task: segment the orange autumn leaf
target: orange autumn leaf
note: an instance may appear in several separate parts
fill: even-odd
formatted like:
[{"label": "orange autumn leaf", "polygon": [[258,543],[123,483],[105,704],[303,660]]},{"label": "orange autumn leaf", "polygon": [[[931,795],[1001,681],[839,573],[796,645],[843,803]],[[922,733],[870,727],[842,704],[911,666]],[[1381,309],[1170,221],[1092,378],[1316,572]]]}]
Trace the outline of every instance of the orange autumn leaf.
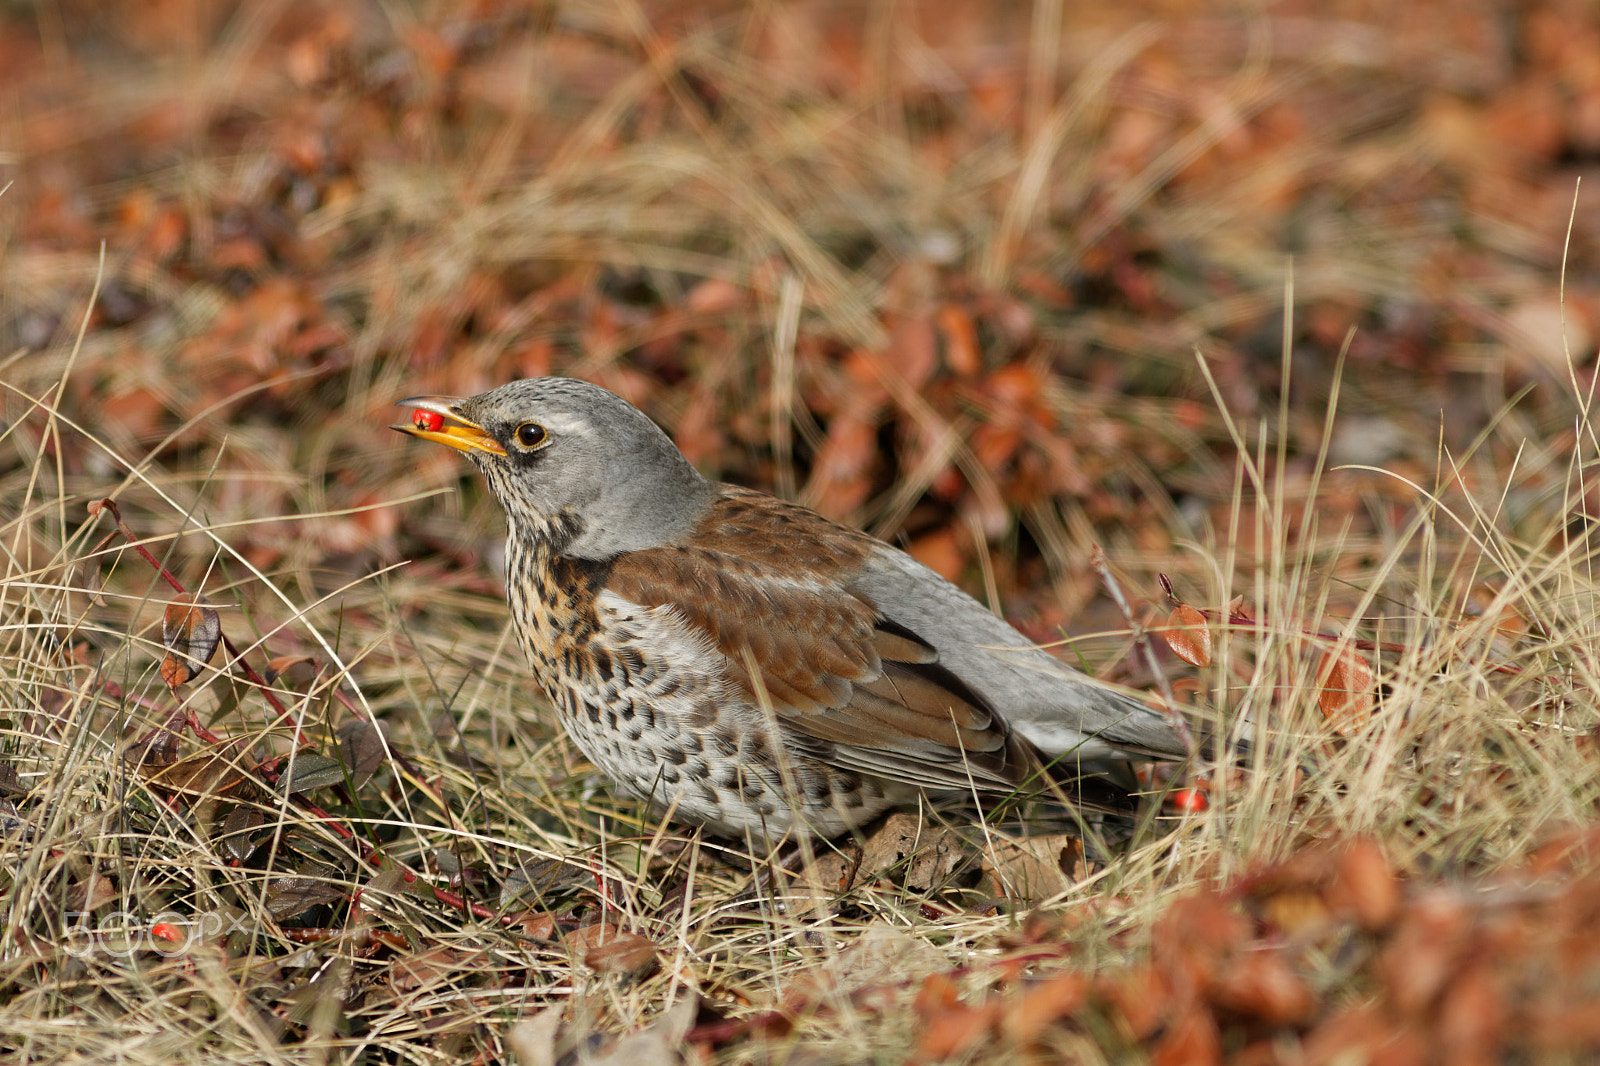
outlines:
[{"label": "orange autumn leaf", "polygon": [[893,327],[883,356],[886,363],[895,369],[912,388],[919,389],[925,385],[937,368],[937,340],[933,323],[926,317],[918,316],[902,320]]},{"label": "orange autumn leaf", "polygon": [[982,361],[976,329],[971,317],[963,308],[953,304],[946,304],[940,308],[937,314],[937,323],[944,342],[945,363],[955,372],[963,376],[974,376],[982,370]]},{"label": "orange autumn leaf", "polygon": [[1205,617],[1199,610],[1186,604],[1181,604],[1169,614],[1168,627],[1163,633],[1164,638],[1173,652],[1186,662],[1197,667],[1208,666],[1212,660],[1212,641]]},{"label": "orange autumn leaf", "polygon": [[925,979],[915,998],[914,1008],[922,1023],[913,1061],[933,1061],[953,1056],[971,1048],[993,1031],[1000,1018],[1001,1006],[993,1000],[973,1007],[960,1002],[955,984],[948,975],[934,973]]},{"label": "orange autumn leaf", "polygon": [[160,667],[162,679],[170,688],[176,688],[192,679],[214,655],[221,636],[220,617],[215,609],[196,602],[193,596],[187,593],[179,593],[166,607],[163,618],[163,644],[168,649]]},{"label": "orange autumn leaf", "polygon": [[1313,1015],[1318,1003],[1312,991],[1291,968],[1282,954],[1268,951],[1242,951],[1221,973],[1210,991],[1210,997],[1215,1005],[1235,1014],[1256,1019],[1273,1026],[1283,1026],[1305,1021]]},{"label": "orange autumn leaf", "polygon": [[1024,1046],[1032,1042],[1055,1021],[1073,1015],[1087,1003],[1089,988],[1088,980],[1080,974],[1068,973],[1040,981],[1027,987],[1018,1000],[1007,1007],[1000,1020],[1000,1031],[1012,1044]]},{"label": "orange autumn leaf", "polygon": [[1388,926],[1400,911],[1402,900],[1399,882],[1378,844],[1372,840],[1362,839],[1356,841],[1339,856],[1333,879],[1325,893],[1330,908],[1338,912],[1351,914],[1361,928],[1369,932],[1376,932]]},{"label": "orange autumn leaf", "polygon": [[1318,672],[1318,705],[1332,728],[1341,735],[1350,736],[1362,729],[1371,718],[1373,711],[1374,675],[1368,662],[1351,648],[1324,653]]},{"label": "orange autumn leaf", "polygon": [[1154,1044],[1148,1061],[1154,1066],[1219,1066],[1223,1060],[1221,1035],[1214,1016],[1196,1006],[1179,1014],[1169,1025]]},{"label": "orange autumn leaf", "polygon": [[587,966],[597,972],[641,976],[652,973],[659,964],[657,947],[653,941],[639,934],[623,930],[607,922],[578,929],[565,938],[568,948]]}]

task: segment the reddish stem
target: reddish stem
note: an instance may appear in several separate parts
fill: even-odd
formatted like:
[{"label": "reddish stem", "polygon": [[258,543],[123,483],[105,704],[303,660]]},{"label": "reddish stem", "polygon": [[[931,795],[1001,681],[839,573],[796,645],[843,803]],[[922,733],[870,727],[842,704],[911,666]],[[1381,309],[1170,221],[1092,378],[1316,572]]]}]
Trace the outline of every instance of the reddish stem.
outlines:
[{"label": "reddish stem", "polygon": [[[1224,612],[1212,609],[1195,607],[1178,597],[1169,578],[1164,574],[1158,574],[1158,580],[1167,599],[1173,606],[1187,606],[1203,615],[1209,621],[1225,620],[1230,628],[1265,631],[1267,628],[1262,620],[1236,610]],[[1347,646],[1364,651],[1381,651],[1399,654],[1410,650],[1410,645],[1394,642],[1383,642],[1357,638],[1347,639],[1313,630],[1301,628],[1292,632],[1308,639],[1330,643],[1342,642]],[[1495,673],[1519,675],[1523,672],[1520,668],[1506,664],[1492,663],[1485,659],[1469,657],[1466,661],[1471,665],[1480,665]]]}]

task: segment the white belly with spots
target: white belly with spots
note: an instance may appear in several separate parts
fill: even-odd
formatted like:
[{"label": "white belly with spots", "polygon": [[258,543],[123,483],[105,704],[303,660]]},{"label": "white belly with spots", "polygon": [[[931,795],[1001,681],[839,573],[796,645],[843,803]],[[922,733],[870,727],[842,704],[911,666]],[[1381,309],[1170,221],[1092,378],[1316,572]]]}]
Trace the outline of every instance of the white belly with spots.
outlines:
[{"label": "white belly with spots", "polygon": [[546,688],[569,734],[588,759],[627,790],[684,822],[703,824],[722,835],[763,841],[785,836],[799,823],[813,834],[833,837],[878,815],[906,797],[887,795],[882,782],[832,769],[776,740],[782,732],[726,680],[726,659],[672,607],[645,608],[606,591],[597,600],[606,648],[587,657],[602,663],[587,679],[566,678]]}]

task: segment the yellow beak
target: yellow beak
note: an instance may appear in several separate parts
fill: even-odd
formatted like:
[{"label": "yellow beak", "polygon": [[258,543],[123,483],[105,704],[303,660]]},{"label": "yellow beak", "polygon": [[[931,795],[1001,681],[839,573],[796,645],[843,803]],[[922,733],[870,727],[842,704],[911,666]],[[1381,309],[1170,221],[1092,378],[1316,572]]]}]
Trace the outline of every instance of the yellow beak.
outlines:
[{"label": "yellow beak", "polygon": [[445,445],[465,453],[477,450],[503,457],[507,454],[502,446],[479,426],[457,413],[460,398],[444,396],[419,396],[398,401],[396,406],[413,408],[418,412],[410,423],[394,424],[388,428],[426,440]]}]

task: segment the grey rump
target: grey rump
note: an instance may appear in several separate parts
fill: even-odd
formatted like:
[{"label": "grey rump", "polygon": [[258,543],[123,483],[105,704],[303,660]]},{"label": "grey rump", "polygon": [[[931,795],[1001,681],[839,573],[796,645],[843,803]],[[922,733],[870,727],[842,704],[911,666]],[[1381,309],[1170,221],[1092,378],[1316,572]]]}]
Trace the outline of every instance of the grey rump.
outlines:
[{"label": "grey rump", "polygon": [[1182,757],[1182,745],[1160,713],[1062,664],[948,581],[893,547],[772,496],[704,479],[648,417],[608,390],[569,378],[521,380],[470,398],[420,397],[401,402],[426,414],[398,430],[461,450],[481,469],[508,518],[508,598],[521,646],[568,732],[592,762],[631,793],[718,833],[769,841],[796,831],[832,837],[928,791],[955,790],[1007,793],[1036,781],[1041,762]]}]

